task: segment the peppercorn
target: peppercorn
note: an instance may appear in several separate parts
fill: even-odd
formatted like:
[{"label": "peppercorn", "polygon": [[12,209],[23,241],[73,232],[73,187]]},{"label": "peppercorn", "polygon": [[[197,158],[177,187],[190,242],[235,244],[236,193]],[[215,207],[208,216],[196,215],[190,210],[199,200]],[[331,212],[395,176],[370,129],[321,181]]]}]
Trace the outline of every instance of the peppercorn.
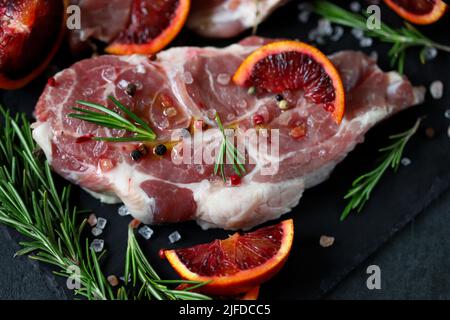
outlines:
[{"label": "peppercorn", "polygon": [[435,130],[432,128],[430,127],[425,130],[425,135],[429,138],[431,139],[434,138],[435,134]]},{"label": "peppercorn", "polygon": [[237,186],[241,184],[241,177],[239,175],[235,174],[230,177],[230,181],[232,186]]},{"label": "peppercorn", "polygon": [[135,84],[131,83],[129,83],[126,88],[125,92],[130,96],[132,97],[136,94],[137,88],[137,86]]},{"label": "peppercorn", "polygon": [[256,125],[260,125],[264,123],[264,117],[262,115],[256,114],[258,115],[254,115],[253,120],[254,124]]},{"label": "peppercorn", "polygon": [[135,150],[133,150],[130,155],[134,162],[135,161],[139,161],[142,157],[143,156],[141,152],[137,149]]},{"label": "peppercorn", "polygon": [[284,98],[281,94],[277,94],[275,97],[276,101],[280,102],[284,100]]},{"label": "peppercorn", "polygon": [[47,81],[47,84],[52,87],[55,87],[56,85],[56,81],[54,77],[50,77]]},{"label": "peppercorn", "polygon": [[157,145],[154,149],[154,151],[155,155],[162,156],[167,152],[167,148],[164,144],[161,144]]},{"label": "peppercorn", "polygon": [[286,100],[282,100],[278,102],[278,106],[281,110],[285,110],[289,109],[289,105],[287,101]]}]

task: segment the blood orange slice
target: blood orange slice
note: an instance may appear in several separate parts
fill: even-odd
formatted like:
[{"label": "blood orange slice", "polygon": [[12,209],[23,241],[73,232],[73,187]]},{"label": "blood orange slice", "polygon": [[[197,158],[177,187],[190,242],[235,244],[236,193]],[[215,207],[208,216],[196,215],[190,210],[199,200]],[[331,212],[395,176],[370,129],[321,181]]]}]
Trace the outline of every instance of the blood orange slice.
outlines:
[{"label": "blood orange slice", "polygon": [[58,0],[7,0],[5,1],[0,1],[0,88],[5,89],[16,89],[24,86],[44,71],[59,48],[63,38],[65,27],[66,6],[68,5],[68,0],[64,1]]},{"label": "blood orange slice", "polygon": [[439,20],[443,16],[447,9],[447,5],[441,0],[384,0],[387,5],[395,11],[398,15],[412,23],[416,24],[425,25],[433,23]]},{"label": "blood orange slice", "polygon": [[274,93],[281,93],[284,91],[303,89],[305,92],[305,97],[309,98],[314,103],[323,105],[326,110],[332,113],[333,118],[338,124],[342,120],[345,108],[345,93],[341,78],[338,72],[330,60],[321,52],[317,49],[307,44],[296,41],[280,41],[271,43],[260,48],[247,57],[238,69],[233,77],[233,81],[240,86],[254,87]]},{"label": "blood orange slice", "polygon": [[263,282],[268,280],[281,269],[288,257],[292,245],[294,229],[292,220],[286,220],[276,225],[267,227],[245,234],[236,233],[225,240],[216,240],[210,243],[182,249],[168,250],[164,251],[165,257],[181,277],[187,280],[211,282],[201,288],[202,292],[219,295],[232,295],[250,291]]},{"label": "blood orange slice", "polygon": [[107,53],[123,55],[136,53],[143,54],[150,54],[158,52],[170,43],[178,34],[186,22],[190,7],[190,0],[134,0],[132,5],[130,21],[126,29],[120,33],[116,39],[106,49]]}]

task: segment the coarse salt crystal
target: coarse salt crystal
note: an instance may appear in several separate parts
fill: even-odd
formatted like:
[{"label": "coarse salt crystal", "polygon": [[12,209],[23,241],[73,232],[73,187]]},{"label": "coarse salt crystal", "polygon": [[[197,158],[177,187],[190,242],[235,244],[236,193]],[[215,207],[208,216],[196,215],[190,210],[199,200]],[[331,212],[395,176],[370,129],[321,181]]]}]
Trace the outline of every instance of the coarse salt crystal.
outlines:
[{"label": "coarse salt crystal", "polygon": [[333,32],[333,28],[329,20],[324,19],[320,19],[318,22],[317,31],[319,35],[323,35],[328,36],[332,34]]},{"label": "coarse salt crystal", "polygon": [[118,210],[118,214],[121,216],[125,216],[130,215],[130,211],[128,209],[125,205],[121,205],[123,206],[120,206]]},{"label": "coarse salt crystal", "polygon": [[405,157],[401,159],[401,164],[404,166],[409,166],[411,163],[412,162],[409,158]]},{"label": "coarse salt crystal", "polygon": [[107,219],[100,217],[97,220],[97,228],[104,230],[104,227],[105,229],[107,223]]},{"label": "coarse salt crystal", "polygon": [[176,231],[172,233],[168,236],[168,238],[170,242],[170,243],[174,243],[180,240],[181,238],[180,232]]},{"label": "coarse salt crystal", "polygon": [[311,12],[307,11],[302,11],[298,16],[298,20],[302,23],[306,23],[308,22],[311,15]]},{"label": "coarse salt crystal", "polygon": [[93,227],[95,228],[92,228],[91,232],[93,236],[97,237],[101,235],[103,232],[103,230],[97,227]]},{"label": "coarse salt crystal", "polygon": [[129,84],[130,83],[126,80],[123,79],[119,81],[118,84],[119,88],[124,89],[126,89]]},{"label": "coarse salt crystal", "polygon": [[225,73],[220,73],[217,77],[217,82],[222,85],[227,85],[229,84],[231,80],[231,76],[229,74]]},{"label": "coarse salt crystal", "polygon": [[135,72],[141,74],[145,74],[146,72],[145,67],[141,64],[140,64],[135,68]]},{"label": "coarse salt crystal", "polygon": [[364,37],[364,33],[361,29],[353,28],[351,31],[352,34],[355,38],[359,40],[363,38]]},{"label": "coarse salt crystal", "polygon": [[356,1],[354,1],[350,3],[350,10],[354,12],[360,12],[361,10],[361,4],[358,2]]},{"label": "coarse salt crystal", "polygon": [[344,33],[344,29],[340,26],[336,26],[334,30],[334,32],[330,39],[335,42],[341,39]]},{"label": "coarse salt crystal", "polygon": [[138,231],[138,232],[144,239],[149,240],[152,236],[154,232],[151,228],[147,226],[142,226]]},{"label": "coarse salt crystal", "polygon": [[443,95],[444,87],[444,85],[442,81],[436,80],[438,81],[433,81],[430,86],[430,93],[434,99],[441,99]]},{"label": "coarse salt crystal", "polygon": [[363,47],[368,47],[372,46],[373,42],[373,39],[369,37],[364,37],[360,39],[360,46]]},{"label": "coarse salt crystal", "polygon": [[447,109],[444,114],[445,118],[450,119],[450,109]]},{"label": "coarse salt crystal", "polygon": [[100,239],[94,239],[92,242],[90,248],[95,251],[94,252],[98,253],[102,251],[104,247],[104,240]]},{"label": "coarse salt crystal", "polygon": [[426,47],[424,50],[424,54],[425,60],[429,61],[435,59],[438,54],[438,50],[436,48],[432,47]]}]

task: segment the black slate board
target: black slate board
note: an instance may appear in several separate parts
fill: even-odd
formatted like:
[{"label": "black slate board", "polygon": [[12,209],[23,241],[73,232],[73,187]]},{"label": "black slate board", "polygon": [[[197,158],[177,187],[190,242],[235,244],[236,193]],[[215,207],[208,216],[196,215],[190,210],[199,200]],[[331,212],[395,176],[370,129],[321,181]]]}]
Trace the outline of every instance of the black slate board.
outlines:
[{"label": "black slate board", "polygon": [[[269,299],[311,299],[322,298],[353,269],[363,261],[449,187],[450,177],[450,141],[447,135],[447,128],[450,123],[444,116],[445,110],[450,107],[450,95],[446,92],[442,100],[434,100],[428,96],[425,104],[405,111],[373,129],[366,138],[366,142],[358,147],[334,172],[329,180],[317,187],[306,191],[298,207],[285,217],[293,217],[295,221],[295,242],[290,258],[282,271],[272,280],[262,287],[261,297]],[[377,149],[386,144],[388,135],[402,131],[412,126],[418,116],[425,116],[421,130],[407,146],[405,156],[411,158],[412,164],[406,167],[402,166],[397,173],[388,172],[374,192],[370,201],[361,214],[352,216],[343,223],[339,222],[339,215],[345,204],[342,198],[354,178],[372,168],[377,156]],[[162,277],[177,277],[166,262],[159,259],[157,253],[160,248],[180,247],[209,241],[218,237],[226,237],[228,232],[217,230],[203,231],[193,222],[176,225],[151,227],[156,231],[151,241],[140,241],[150,260]],[[109,252],[105,265],[108,274],[122,275],[127,226],[130,219],[121,217],[117,214],[118,206],[102,205],[76,187],[73,198],[81,207],[90,208],[98,215],[108,219],[108,225],[103,235]],[[307,39],[308,31],[315,27],[318,19],[313,19],[305,26],[298,21],[297,0],[293,2],[279,10],[267,21],[259,27],[258,34],[262,36]],[[450,55],[440,53],[436,59],[422,66],[418,61],[418,51],[412,49],[407,56],[406,74],[415,85],[428,85],[435,79],[450,84],[450,75],[446,72],[450,67]],[[0,91],[0,102],[12,110],[24,111],[31,115],[34,105],[42,90],[46,78],[42,76],[22,91]],[[204,40],[184,30],[174,45],[226,45],[239,39],[223,41]],[[447,34],[450,19],[448,16],[434,26],[420,29],[438,42],[449,43]],[[345,36],[338,42],[319,47],[327,53],[348,49],[358,49],[358,43],[347,29]],[[376,41],[374,46],[366,49],[367,54],[376,49],[379,54],[381,68],[390,70],[386,53],[389,47]],[[382,19],[390,24],[399,25],[402,21],[382,5]],[[336,237],[335,245],[326,249],[319,246],[319,237],[324,234]],[[63,49],[54,62],[60,69],[72,63]],[[176,229],[182,234],[182,240],[174,246],[169,244],[167,236]],[[437,136],[433,139],[426,138],[422,130],[427,127],[434,127]],[[334,1],[348,7],[348,1]],[[59,284],[64,287],[65,281],[58,279]],[[48,267],[42,266],[43,272],[49,272]],[[14,239],[21,238],[12,231]]]}]

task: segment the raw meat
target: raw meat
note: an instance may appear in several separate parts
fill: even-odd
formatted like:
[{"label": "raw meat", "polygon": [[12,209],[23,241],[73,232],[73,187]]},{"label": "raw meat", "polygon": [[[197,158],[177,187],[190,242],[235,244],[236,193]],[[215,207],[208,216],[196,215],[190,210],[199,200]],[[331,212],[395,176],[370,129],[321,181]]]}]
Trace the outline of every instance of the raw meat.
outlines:
[{"label": "raw meat", "polygon": [[89,39],[93,38],[109,44],[127,25],[131,10],[132,0],[71,0],[71,5],[79,5],[81,16],[81,30],[72,30],[69,34],[69,41],[72,51],[76,52],[81,50],[88,42]]},{"label": "raw meat", "polygon": [[192,3],[192,9],[188,22],[188,26],[199,34],[203,36],[214,38],[227,38],[236,36],[245,30],[254,27],[263,21],[276,9],[290,0],[216,0],[208,1],[194,0]]},{"label": "raw meat", "polygon": [[[56,86],[47,86],[36,106],[37,121],[34,125],[33,137],[44,151],[54,170],[70,181],[79,185],[104,202],[124,202],[135,218],[147,223],[177,222],[194,219],[204,228],[215,227],[230,229],[249,228],[280,216],[289,211],[298,204],[304,190],[325,180],[334,168],[357,144],[362,142],[367,131],[380,121],[399,111],[424,101],[424,89],[414,88],[406,78],[395,72],[383,73],[372,59],[362,53],[349,51],[339,52],[330,57],[341,73],[347,93],[347,112],[339,127],[323,108],[304,99],[302,91],[284,94],[292,108],[281,113],[272,94],[249,95],[246,89],[235,86],[229,79],[244,58],[254,50],[270,40],[252,37],[223,49],[187,47],[170,49],[159,54],[155,62],[144,56],[102,56],[78,62],[55,76]],[[68,117],[77,100],[86,100],[114,107],[106,98],[111,94],[148,122],[158,135],[158,142],[167,142],[173,133],[189,127],[193,119],[201,120],[209,126],[199,144],[197,136],[186,136],[179,142],[172,142],[173,149],[162,157],[148,155],[138,162],[131,160],[130,153],[139,143],[77,142],[77,138],[90,134],[98,136],[124,136],[125,132],[107,129]],[[246,130],[253,127],[253,115],[262,115],[269,129],[279,129],[279,158],[273,153],[264,153],[251,142],[246,149],[253,164],[246,164],[247,172],[239,186],[230,187],[214,172],[214,163],[178,164],[171,160],[180,160],[182,146],[194,145],[196,149],[217,147],[223,138],[212,118],[217,111],[225,125],[232,124],[236,127],[238,139],[242,139]],[[289,134],[292,127],[302,125],[306,130],[306,137],[294,140]],[[129,82],[138,88],[133,98],[125,92]],[[233,174],[232,165],[225,165],[226,176]],[[275,175],[263,171],[279,166]],[[269,131],[270,148],[276,142]]]}]

